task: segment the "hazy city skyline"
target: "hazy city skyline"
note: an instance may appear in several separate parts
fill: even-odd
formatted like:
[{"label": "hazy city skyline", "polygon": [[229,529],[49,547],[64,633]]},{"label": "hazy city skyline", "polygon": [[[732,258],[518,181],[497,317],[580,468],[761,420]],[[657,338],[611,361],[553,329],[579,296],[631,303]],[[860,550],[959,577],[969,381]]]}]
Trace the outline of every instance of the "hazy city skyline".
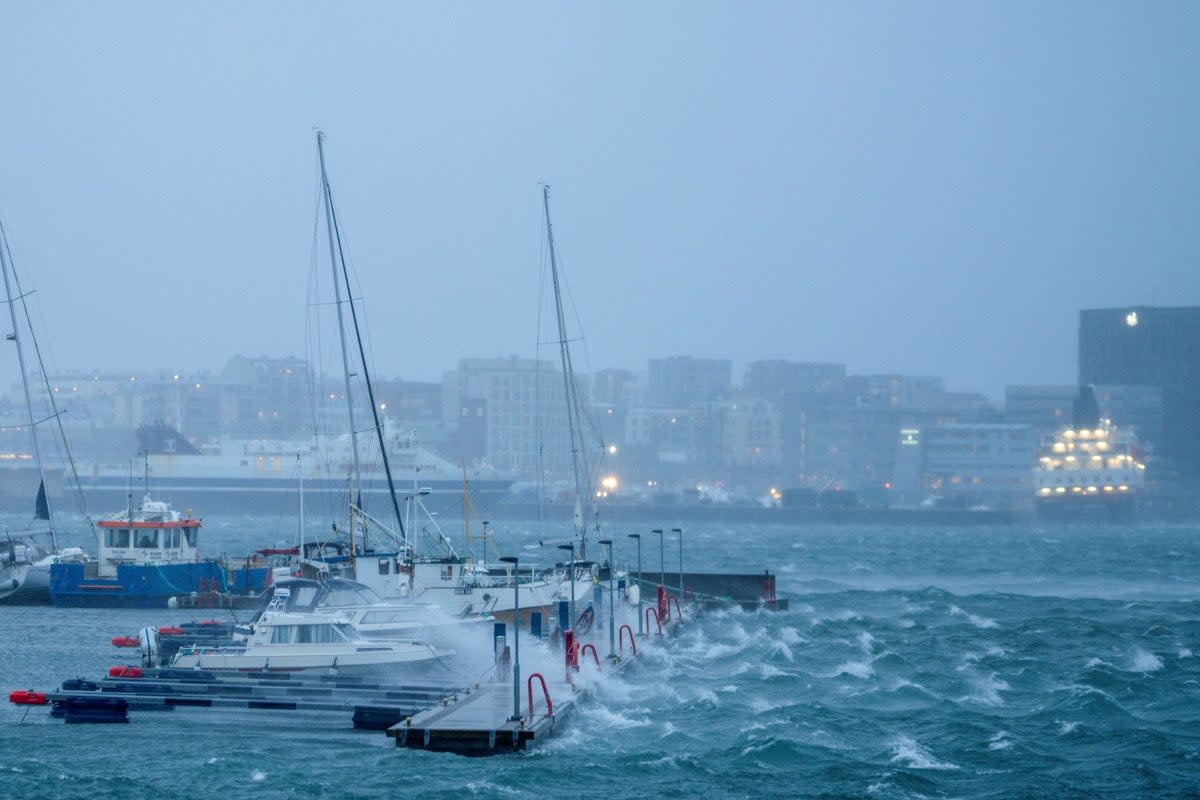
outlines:
[{"label": "hazy city skyline", "polygon": [[[556,236],[590,357],[580,369],[643,368],[648,358],[672,355],[731,358],[737,383],[748,361],[763,359],[844,362],[852,372],[942,376],[951,390],[982,392],[999,402],[1004,385],[1074,381],[1078,308],[1198,304],[1200,235],[1190,223],[1197,204],[1196,16],[1186,4],[966,7],[935,3],[894,9],[786,5],[452,6],[277,4],[166,7],[151,4],[8,6],[0,15],[8,34],[0,98],[9,123],[0,132],[0,210],[52,371],[220,367],[232,354],[304,357],[306,303],[317,195],[314,125],[327,132],[330,175],[365,304],[376,370],[389,377],[435,382],[463,356],[534,356],[544,240],[538,181],[552,183]],[[11,353],[0,362],[5,387],[19,377]]]}]

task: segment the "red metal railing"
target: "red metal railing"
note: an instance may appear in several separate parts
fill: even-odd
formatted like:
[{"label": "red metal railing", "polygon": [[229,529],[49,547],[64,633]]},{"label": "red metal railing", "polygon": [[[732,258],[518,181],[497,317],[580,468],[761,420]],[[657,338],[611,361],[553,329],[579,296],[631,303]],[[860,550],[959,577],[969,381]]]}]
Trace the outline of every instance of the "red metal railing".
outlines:
[{"label": "red metal railing", "polygon": [[619,652],[623,652],[624,635],[627,631],[632,650],[632,655],[637,656],[637,647],[633,631],[629,624],[622,624],[619,630],[618,635]]},{"label": "red metal railing", "polygon": [[586,654],[589,649],[592,652],[595,664],[599,669],[600,665],[600,662],[597,649],[593,643],[585,643],[580,650],[581,655]]},{"label": "red metal railing", "polygon": [[553,718],[553,706],[552,702],[545,679],[541,673],[530,673],[527,683],[528,705],[528,716],[531,721],[534,716],[533,685],[534,678],[537,678],[540,682],[546,704],[547,710],[545,717]]},{"label": "red metal railing", "polygon": [[649,623],[652,614],[657,627],[657,635],[661,636],[663,632],[660,615],[657,609],[652,606],[648,606],[645,610],[645,626],[648,636],[649,628]]}]

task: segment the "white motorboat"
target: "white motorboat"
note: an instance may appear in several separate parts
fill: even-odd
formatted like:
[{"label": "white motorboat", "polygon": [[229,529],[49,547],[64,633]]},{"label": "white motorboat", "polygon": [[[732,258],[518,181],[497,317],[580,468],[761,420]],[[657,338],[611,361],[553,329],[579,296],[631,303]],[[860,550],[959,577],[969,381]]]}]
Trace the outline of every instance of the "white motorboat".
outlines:
[{"label": "white motorboat", "polygon": [[[386,601],[367,585],[343,578],[332,578],[322,581],[299,578],[289,578],[276,581],[267,591],[263,609],[269,608],[276,594],[282,590],[288,593],[283,605],[288,612],[320,615],[349,624],[361,635],[373,640],[416,639],[438,642],[448,640],[465,626],[481,622],[482,616],[452,616],[436,604],[404,600]],[[249,622],[257,622],[258,615]]]},{"label": "white motorboat", "polygon": [[350,623],[321,614],[286,611],[290,590],[280,588],[255,622],[235,633],[241,640],[239,644],[220,646],[191,645],[180,649],[170,663],[170,667],[223,671],[301,672],[330,674],[380,672],[430,665],[453,654],[452,650],[436,648],[427,642],[365,639]]}]

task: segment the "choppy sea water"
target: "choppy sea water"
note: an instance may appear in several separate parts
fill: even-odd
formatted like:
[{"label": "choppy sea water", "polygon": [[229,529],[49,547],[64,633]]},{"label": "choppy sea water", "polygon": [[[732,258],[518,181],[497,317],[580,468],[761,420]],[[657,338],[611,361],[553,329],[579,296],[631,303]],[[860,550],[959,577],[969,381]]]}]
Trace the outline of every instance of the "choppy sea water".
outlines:
[{"label": "choppy sea water", "polygon": [[[133,712],[131,725],[67,726],[40,710],[0,710],[0,786],[6,798],[139,798],[252,797],[275,798],[542,798],[574,796],[740,798],[847,797],[891,798],[1200,797],[1200,526],[939,528],[838,527],[691,523],[685,531],[685,570],[775,571],[792,607],[787,613],[706,613],[660,647],[647,648],[634,669],[620,679],[591,679],[593,693],[553,740],[525,754],[479,759],[396,749],[383,733],[353,731],[348,719],[280,712]],[[108,640],[147,625],[192,619],[187,612],[0,608],[0,689],[53,689],[67,676],[95,676],[121,659]],[[283,517],[238,517],[207,522],[208,547],[239,555],[259,546],[290,541],[295,522]],[[513,524],[495,531],[500,550],[550,562],[555,552],[537,546],[555,535],[533,525]],[[644,528],[623,524],[614,528],[619,565],[634,559],[628,532],[642,531],[646,571],[658,566],[657,539]],[[668,534],[667,570],[677,567],[678,552]]]}]

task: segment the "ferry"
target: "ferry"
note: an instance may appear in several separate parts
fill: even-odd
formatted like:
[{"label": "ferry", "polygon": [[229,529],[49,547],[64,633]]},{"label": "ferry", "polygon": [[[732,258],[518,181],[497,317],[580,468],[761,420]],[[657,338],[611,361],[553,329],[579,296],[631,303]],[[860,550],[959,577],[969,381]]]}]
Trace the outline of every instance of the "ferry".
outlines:
[{"label": "ferry", "polygon": [[[240,439],[225,437],[195,445],[174,428],[161,422],[142,426],[138,431],[138,453],[144,453],[149,483],[160,496],[186,496],[219,503],[223,508],[294,510],[300,484],[312,502],[328,504],[343,499],[347,491],[347,477],[354,469],[354,448],[349,434],[305,440]],[[461,494],[464,476],[463,468],[418,445],[411,433],[386,425],[386,441],[394,481],[402,484],[417,480],[439,495]],[[129,481],[129,461],[85,463],[80,471],[84,491],[92,503],[121,503],[126,497]],[[388,488],[377,445],[362,441],[357,491],[368,500],[384,501]],[[499,498],[512,485],[515,476],[482,463],[467,466],[467,474],[474,492]]]},{"label": "ferry", "polygon": [[1060,520],[1105,518],[1115,520],[1126,520],[1134,518],[1145,483],[1145,455],[1133,430],[1116,426],[1109,419],[1100,417],[1092,387],[1083,387],[1075,404],[1072,425],[1060,430],[1041,447],[1033,472],[1034,504],[1039,518]]},{"label": "ferry", "polygon": [[193,593],[220,592],[224,594],[258,595],[265,589],[271,578],[270,567],[247,564],[235,566],[202,557],[199,548],[200,519],[179,513],[168,504],[145,495],[139,507],[131,507],[97,523],[98,557],[94,559],[62,559],[50,566],[50,593],[52,604],[61,607],[121,607],[166,608],[171,597]]}]

